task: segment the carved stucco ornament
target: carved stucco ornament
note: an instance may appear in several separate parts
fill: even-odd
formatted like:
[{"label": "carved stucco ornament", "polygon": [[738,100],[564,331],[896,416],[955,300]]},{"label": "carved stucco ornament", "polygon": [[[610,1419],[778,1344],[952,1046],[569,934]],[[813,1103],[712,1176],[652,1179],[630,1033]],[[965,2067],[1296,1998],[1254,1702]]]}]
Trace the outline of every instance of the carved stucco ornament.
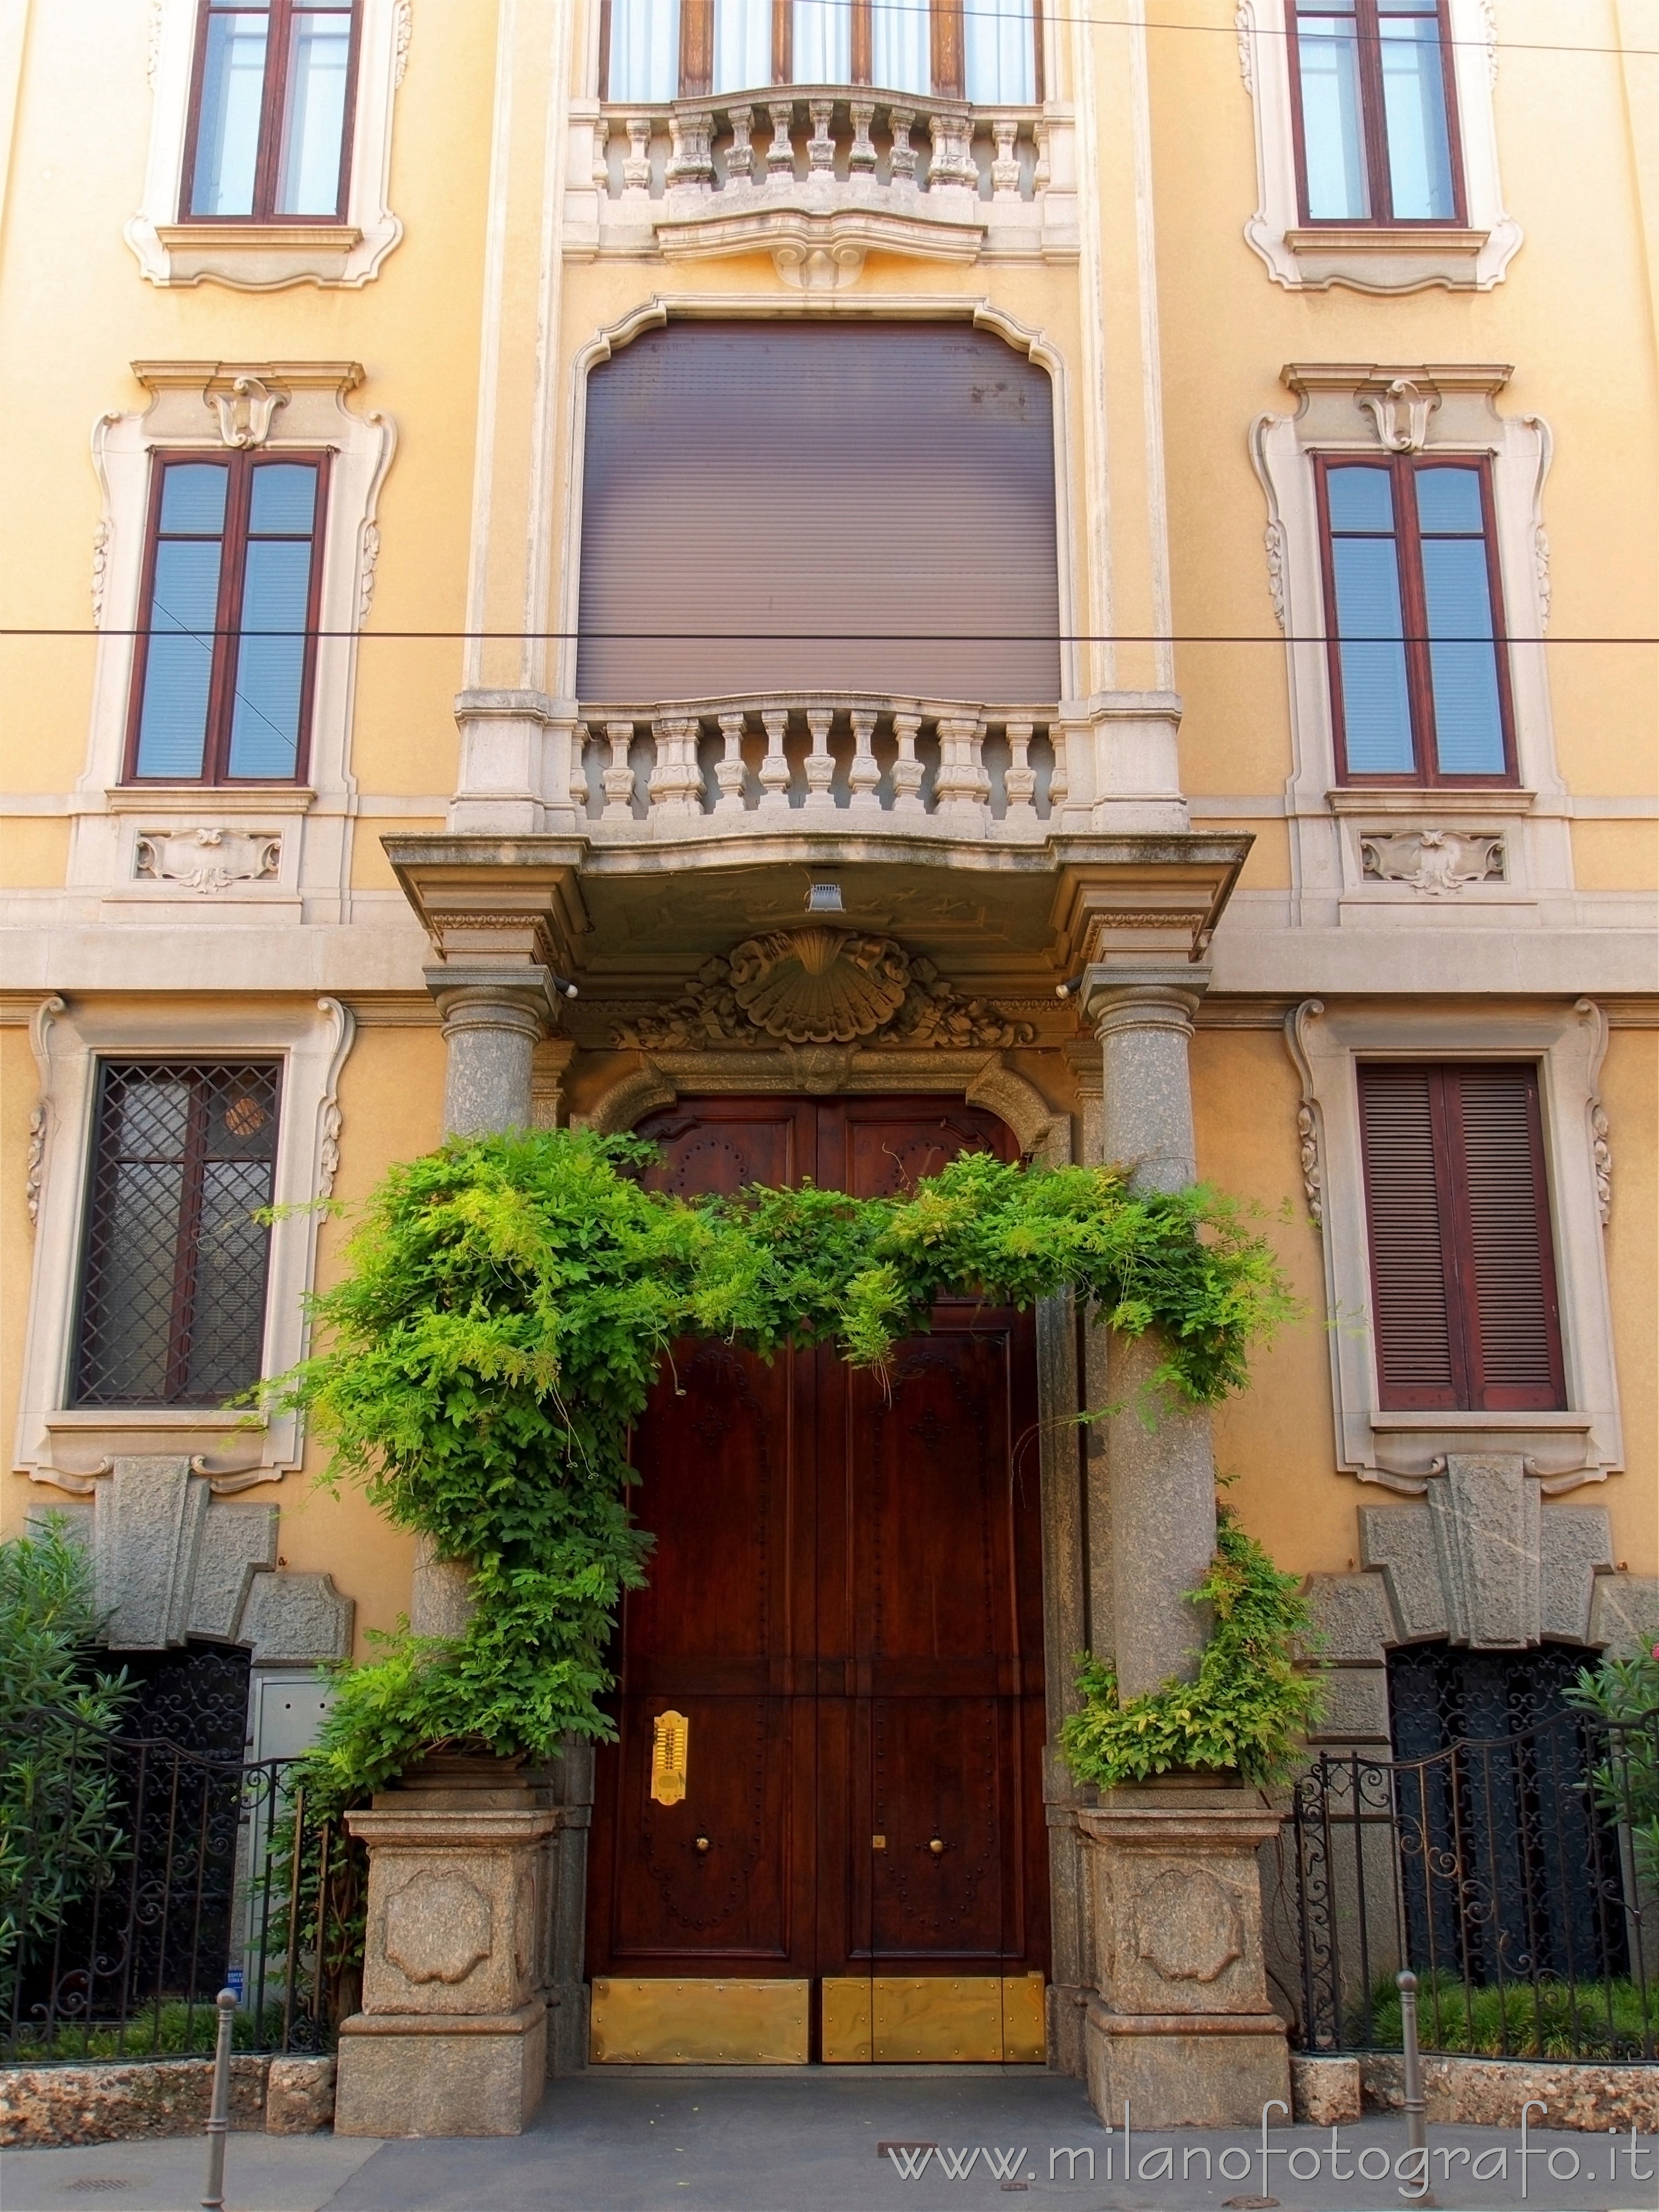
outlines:
[{"label": "carved stucco ornament", "polygon": [[386,1902],[385,1954],[411,1983],[457,1984],[467,1978],[478,1964],[490,1956],[493,1946],[491,1901],[463,1876],[423,1869]]},{"label": "carved stucco ornament", "polygon": [[1231,1890],[1206,1869],[1166,1866],[1146,1884],[1138,1896],[1136,1916],[1139,1955],[1166,1982],[1195,1981],[1206,1984],[1215,1982],[1243,1953],[1243,1931],[1237,1899]]},{"label": "carved stucco ornament", "polygon": [[772,931],[742,942],[729,955],[706,962],[690,988],[672,1004],[641,1012],[615,1024],[611,1041],[620,1048],[650,1050],[686,1050],[716,1043],[763,1049],[769,1040],[792,1045],[900,1044],[911,1048],[1004,1048],[1029,1043],[1036,1034],[1030,1024],[1008,1020],[988,1000],[964,999],[943,980],[932,962],[910,954],[890,939],[827,927]]},{"label": "carved stucco ornament", "polygon": [[1470,884],[1505,878],[1505,842],[1501,835],[1462,833],[1448,830],[1431,829],[1407,832],[1366,834],[1359,838],[1363,874],[1370,880],[1402,883],[1430,896],[1455,892]]}]

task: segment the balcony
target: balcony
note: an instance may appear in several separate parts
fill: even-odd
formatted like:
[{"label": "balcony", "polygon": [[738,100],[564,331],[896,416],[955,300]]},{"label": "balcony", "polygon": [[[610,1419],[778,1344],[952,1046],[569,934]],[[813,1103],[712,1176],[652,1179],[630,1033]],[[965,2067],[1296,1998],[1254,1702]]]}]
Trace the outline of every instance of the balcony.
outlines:
[{"label": "balcony", "polygon": [[778,694],[651,708],[586,708],[572,740],[570,796],[578,826],[598,845],[776,832],[912,834],[975,840],[1037,842],[1048,835],[1066,795],[1066,743],[1054,709],[901,700],[858,695]]},{"label": "balcony", "polygon": [[868,251],[962,262],[1002,257],[1074,259],[1077,247],[1071,120],[1038,107],[977,108],[960,100],[830,86],[792,86],[655,106],[608,106],[591,120],[592,213],[573,209],[568,252],[659,252],[668,261],[770,252],[781,277],[800,289],[836,289],[856,281]]}]

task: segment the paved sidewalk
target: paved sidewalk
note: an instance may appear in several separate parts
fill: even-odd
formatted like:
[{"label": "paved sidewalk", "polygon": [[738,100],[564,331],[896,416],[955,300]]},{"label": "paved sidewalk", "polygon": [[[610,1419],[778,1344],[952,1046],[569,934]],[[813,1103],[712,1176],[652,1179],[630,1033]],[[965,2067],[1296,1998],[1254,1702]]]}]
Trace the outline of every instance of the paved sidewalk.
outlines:
[{"label": "paved sidewalk", "polygon": [[[1126,2179],[1123,2131],[1102,2129],[1078,2083],[1036,2071],[820,2069],[755,2074],[724,2069],[595,2072],[554,2083],[531,2131],[518,2138],[386,2142],[232,2136],[227,2158],[227,2212],[933,2212],[1006,2206],[1015,2195],[1073,2211],[1182,2212],[1272,2196],[1289,2212],[1394,2212],[1404,2200],[1391,2161],[1405,2149],[1402,2122],[1382,2118],[1340,2130],[1333,2173],[1330,2130],[1274,2130],[1268,2186],[1262,2185],[1259,2130],[1133,2135]],[[1443,2209],[1526,2206],[1528,2212],[1647,2212],[1658,2200],[1659,2151],[1648,2141],[1632,2172],[1624,2137],[1613,2178],[1607,2137],[1535,2132],[1523,2196],[1517,2131],[1432,2129],[1434,2202]],[[201,2193],[204,2148],[200,2140],[9,2154],[0,2162],[4,2212],[57,2212],[96,2203],[141,2212],[194,2212]],[[880,2147],[890,2142],[919,2172],[908,2179]]]}]

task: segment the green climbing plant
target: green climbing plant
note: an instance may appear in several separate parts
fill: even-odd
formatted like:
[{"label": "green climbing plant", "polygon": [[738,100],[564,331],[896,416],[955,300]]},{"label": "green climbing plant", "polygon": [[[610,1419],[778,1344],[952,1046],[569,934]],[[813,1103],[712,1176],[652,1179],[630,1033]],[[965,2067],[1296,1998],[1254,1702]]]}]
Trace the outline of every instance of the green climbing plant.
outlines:
[{"label": "green climbing plant", "polygon": [[605,1737],[606,1650],[623,1592],[643,1583],[650,1540],[628,1510],[629,1432],[677,1337],[720,1337],[769,1357],[789,1346],[830,1341],[853,1363],[879,1365],[899,1339],[925,1329],[933,1301],[949,1291],[1022,1305],[1069,1287],[1120,1333],[1158,1333],[1155,1392],[1173,1403],[1214,1404],[1246,1383],[1249,1351],[1295,1310],[1273,1251],[1238,1205],[1206,1188],[1135,1195],[1113,1169],[1030,1169],[969,1153],[895,1199],[859,1199],[809,1185],[690,1201],[647,1189],[640,1177],[653,1150],[632,1139],[562,1131],[459,1140],[392,1170],[368,1204],[347,1249],[342,1280],[310,1303],[320,1349],[270,1389],[276,1401],[306,1408],[331,1445],[329,1480],[357,1479],[395,1523],[425,1534],[439,1556],[471,1563],[477,1605],[459,1638],[384,1638],[373,1660],[342,1669],[310,1786],[341,1803],[385,1784],[427,1748],[459,1742],[545,1757],[565,1732]]},{"label": "green climbing plant", "polygon": [[1211,1608],[1213,1624],[1201,1652],[1195,1680],[1174,1681],[1123,1702],[1111,1664],[1084,1655],[1077,1682],[1084,1705],[1062,1723],[1062,1751],[1078,1778],[1106,1788],[1136,1783],[1176,1770],[1238,1773],[1248,1782],[1266,1785],[1285,1777],[1322,1701],[1319,1677],[1296,1664],[1314,1638],[1310,1611],[1296,1577],[1279,1571],[1263,1548],[1240,1528],[1228,1507],[1219,1509],[1217,1549],[1208,1574],[1188,1595],[1189,1602]]}]

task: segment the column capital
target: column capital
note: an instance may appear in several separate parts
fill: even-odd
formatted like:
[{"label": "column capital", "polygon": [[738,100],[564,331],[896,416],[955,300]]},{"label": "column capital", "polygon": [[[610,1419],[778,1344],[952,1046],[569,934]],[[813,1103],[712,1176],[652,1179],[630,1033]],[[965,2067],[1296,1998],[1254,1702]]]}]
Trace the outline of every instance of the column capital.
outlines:
[{"label": "column capital", "polygon": [[1079,996],[1084,1015],[1103,1042],[1109,1035],[1129,1030],[1176,1030],[1184,1037],[1190,1037],[1197,1010],[1212,977],[1206,964],[1184,963],[1180,965],[1161,963],[1095,963],[1086,970]]},{"label": "column capital", "polygon": [[560,1006],[550,970],[539,964],[506,963],[456,963],[425,968],[422,977],[438,1007],[446,1040],[460,1030],[483,1029],[519,1032],[537,1043],[558,1024]]}]

